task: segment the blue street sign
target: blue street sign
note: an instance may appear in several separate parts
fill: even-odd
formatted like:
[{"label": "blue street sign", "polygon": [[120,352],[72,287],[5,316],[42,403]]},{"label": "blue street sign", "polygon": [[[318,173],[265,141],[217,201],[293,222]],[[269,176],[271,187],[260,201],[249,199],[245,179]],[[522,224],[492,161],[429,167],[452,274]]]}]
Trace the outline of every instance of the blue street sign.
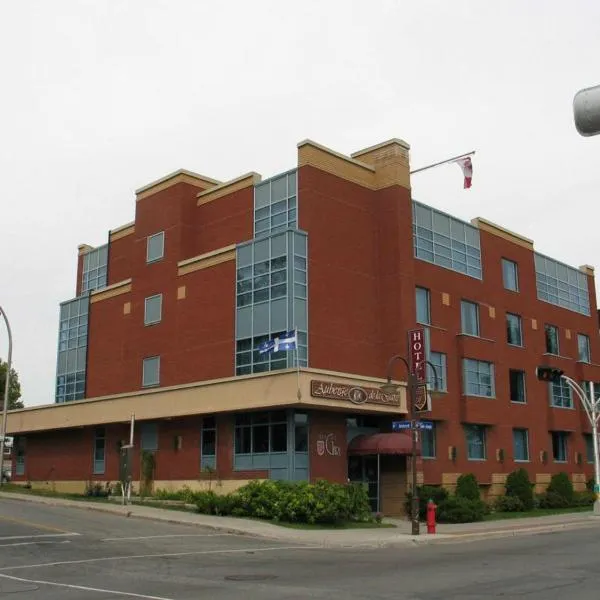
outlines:
[{"label": "blue street sign", "polygon": [[432,430],[433,428],[433,423],[429,421],[420,421],[419,424],[419,428],[425,430]]},{"label": "blue street sign", "polygon": [[404,430],[411,429],[412,423],[411,421],[395,421],[393,422],[392,423],[392,427],[393,431],[400,431]]}]

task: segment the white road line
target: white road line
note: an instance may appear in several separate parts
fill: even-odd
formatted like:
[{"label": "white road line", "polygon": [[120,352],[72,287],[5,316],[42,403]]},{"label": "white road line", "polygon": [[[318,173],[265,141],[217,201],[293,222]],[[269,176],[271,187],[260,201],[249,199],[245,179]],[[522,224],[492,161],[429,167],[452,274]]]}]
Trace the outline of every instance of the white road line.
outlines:
[{"label": "white road line", "polygon": [[102,542],[121,541],[141,540],[152,539],[177,538],[198,538],[217,537],[228,536],[233,535],[228,533],[220,533],[216,534],[177,534],[155,535],[150,536],[130,537],[111,538],[107,538],[101,539]]},{"label": "white road line", "polygon": [[26,539],[24,540],[33,539],[51,538],[58,537],[66,537],[79,536],[82,534],[76,533],[62,533],[58,534],[46,534],[32,535],[12,536],[8,536],[0,537],[0,541],[16,540],[21,539]]},{"label": "white road line", "polygon": [[132,559],[157,558],[203,555],[220,554],[258,553],[278,551],[305,550],[323,549],[323,546],[280,546],[278,547],[266,547],[216,550],[192,551],[173,553],[148,554],[140,555],[114,556],[86,559],[61,561],[4,567],[0,567],[0,571],[18,570],[35,568],[80,564],[113,561],[120,561]]},{"label": "white road line", "polygon": [[138,598],[148,600],[175,600],[172,598],[160,597],[122,591],[75,585],[39,580],[35,580],[20,578],[12,576],[0,574],[0,578],[3,578],[24,583],[61,587],[71,589],[92,592],[96,592]]},{"label": "white road line", "polygon": [[18,542],[6,544],[0,544],[0,547],[5,547],[26,546],[31,545],[52,544],[56,545],[61,544],[67,544],[72,543],[68,540],[60,541],[55,541],[39,540],[41,541],[25,542]]}]

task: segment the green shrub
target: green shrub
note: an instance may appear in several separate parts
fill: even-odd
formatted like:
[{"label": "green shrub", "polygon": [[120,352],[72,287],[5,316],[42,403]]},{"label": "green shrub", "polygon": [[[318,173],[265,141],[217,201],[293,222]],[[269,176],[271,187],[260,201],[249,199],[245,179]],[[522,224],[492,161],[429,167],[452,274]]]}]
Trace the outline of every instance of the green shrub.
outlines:
[{"label": "green shrub", "polygon": [[567,508],[571,505],[572,501],[570,502],[562,495],[554,491],[548,491],[539,496],[539,508],[548,508],[552,509],[557,508]]},{"label": "green shrub", "polygon": [[549,493],[556,494],[562,497],[566,502],[566,506],[572,505],[574,494],[573,485],[567,473],[561,472],[552,476],[551,481],[546,491]]},{"label": "green shrub", "polygon": [[195,498],[195,502],[198,512],[202,514],[206,514],[210,515],[215,514],[215,510],[218,503],[217,496],[214,492],[210,491],[206,491],[202,492],[198,492]]},{"label": "green shrub", "polygon": [[573,504],[576,506],[591,506],[594,504],[596,496],[593,491],[586,490],[581,492],[575,492],[574,495]]},{"label": "green shrub", "polygon": [[[448,490],[440,486],[423,485],[417,488],[419,500],[419,518],[422,522],[426,520],[427,504],[431,498],[438,507],[449,495]],[[405,500],[405,509],[406,515],[410,517],[411,513],[412,492],[407,492]]]},{"label": "green shrub", "polygon": [[456,496],[470,500],[480,500],[480,489],[475,475],[471,473],[459,475],[456,486]]},{"label": "green shrub", "polygon": [[524,510],[528,511],[534,509],[534,497],[533,486],[530,481],[528,472],[522,468],[510,473],[507,478],[505,486],[506,492],[506,496],[515,497],[521,500]]},{"label": "green shrub", "polygon": [[217,496],[213,491],[196,493],[195,497],[198,511],[205,514],[230,515],[278,521],[312,523],[335,523],[356,520],[364,521],[372,518],[370,510],[367,489],[361,485],[342,485],[322,481],[312,484],[305,482],[257,481],[251,482],[232,494]]},{"label": "green shrub", "polygon": [[437,520],[441,523],[463,523],[481,521],[486,513],[486,504],[482,500],[476,499],[475,500],[457,496],[450,496],[438,506],[437,515]]},{"label": "green shrub", "polygon": [[[495,510],[499,512],[522,512],[526,510],[525,506],[520,498],[516,496],[512,496],[506,495],[497,498],[494,504]],[[533,506],[533,497],[532,499],[532,508]]]}]

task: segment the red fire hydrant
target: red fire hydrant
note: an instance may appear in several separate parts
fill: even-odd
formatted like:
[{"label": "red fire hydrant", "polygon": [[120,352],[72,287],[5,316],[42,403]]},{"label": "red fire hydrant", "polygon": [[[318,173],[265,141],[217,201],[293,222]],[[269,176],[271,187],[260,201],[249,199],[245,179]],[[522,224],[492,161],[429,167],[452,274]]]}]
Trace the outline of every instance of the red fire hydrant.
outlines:
[{"label": "red fire hydrant", "polygon": [[436,534],[436,512],[437,506],[431,498],[427,504],[427,534]]}]

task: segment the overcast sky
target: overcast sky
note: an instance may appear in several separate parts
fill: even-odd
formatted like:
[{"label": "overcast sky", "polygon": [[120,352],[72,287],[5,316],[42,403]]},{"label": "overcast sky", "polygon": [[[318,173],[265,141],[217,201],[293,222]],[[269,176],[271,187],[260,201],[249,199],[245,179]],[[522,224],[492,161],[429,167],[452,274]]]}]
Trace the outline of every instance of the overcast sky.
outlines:
[{"label": "overcast sky", "polygon": [[[345,154],[396,136],[410,143],[413,168],[475,149],[473,189],[463,190],[460,169],[454,164],[414,176],[413,197],[467,220],[479,215],[535,240],[536,250],[574,265],[599,264],[600,137],[583,139],[575,132],[571,103],[576,90],[600,83],[600,2],[592,0],[550,1],[303,0],[299,1],[104,0],[4,1],[0,3],[0,171],[1,175],[0,302],[11,320],[14,338],[14,365],[20,375],[25,405],[53,403],[59,303],[74,296],[78,243],[104,244],[108,231],[134,219],[135,189],[181,167],[224,181],[254,169],[266,177],[296,166],[296,144],[307,137]],[[0,355],[6,358],[6,332],[0,324]]]}]

